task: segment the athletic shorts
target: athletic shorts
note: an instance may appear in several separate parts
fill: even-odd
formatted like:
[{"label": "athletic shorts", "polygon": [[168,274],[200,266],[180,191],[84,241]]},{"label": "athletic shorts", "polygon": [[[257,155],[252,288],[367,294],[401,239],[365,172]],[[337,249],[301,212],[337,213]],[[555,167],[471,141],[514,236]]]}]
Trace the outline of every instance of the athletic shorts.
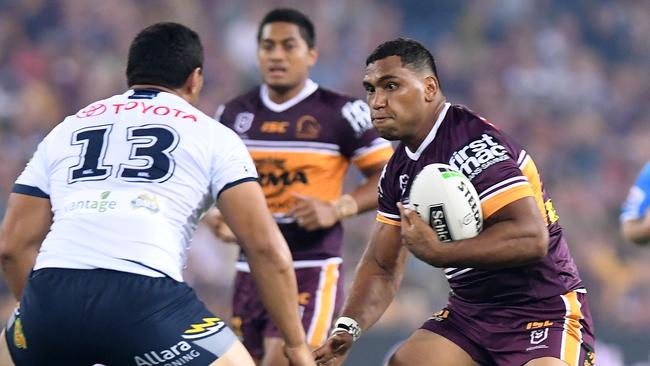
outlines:
[{"label": "athletic shorts", "polygon": [[452,296],[447,308],[435,313],[421,328],[438,334],[452,341],[465,351],[478,363],[483,366],[504,365],[504,366],[523,365],[531,360],[543,357],[553,357],[564,361],[570,366],[591,366],[595,361],[593,327],[585,293],[572,291],[566,294],[542,300],[532,304],[516,306],[490,306],[466,303]]},{"label": "athletic shorts", "polygon": [[[331,260],[318,261],[322,266],[301,268],[297,264],[295,270],[298,284],[300,308],[302,323],[306,333],[308,343],[312,348],[320,345],[326,340],[331,326],[332,318],[340,312],[343,299],[343,279],[340,273],[341,259],[335,258]],[[264,338],[271,337],[281,337],[279,330],[272,322],[258,294],[251,274],[243,271],[238,271],[235,278],[235,292],[233,300],[233,318],[231,324],[237,334],[241,337],[244,344],[253,357],[260,359],[264,356]]]},{"label": "athletic shorts", "polygon": [[179,365],[208,365],[226,352],[238,340],[224,322],[210,313],[186,284],[167,277],[157,278],[103,269],[84,270],[47,268],[32,272],[18,308],[9,320],[6,331],[6,338],[12,358],[17,366],[61,365],[72,366],[89,366],[97,364],[109,366],[131,365],[135,366],[150,365],[164,366]]}]

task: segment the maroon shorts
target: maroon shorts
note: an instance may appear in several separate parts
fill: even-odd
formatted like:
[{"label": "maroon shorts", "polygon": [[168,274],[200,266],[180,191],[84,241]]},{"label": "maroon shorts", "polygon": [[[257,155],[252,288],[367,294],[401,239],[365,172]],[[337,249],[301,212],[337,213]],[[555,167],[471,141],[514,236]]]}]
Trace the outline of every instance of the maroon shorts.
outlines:
[{"label": "maroon shorts", "polygon": [[[328,260],[306,261],[295,262],[298,286],[301,316],[309,345],[315,348],[325,341],[331,326],[332,318],[338,314],[341,308],[343,299],[343,278],[340,272],[341,266],[341,258],[333,258]],[[279,330],[273,323],[258,294],[251,274],[244,271],[238,271],[235,278],[235,292],[233,300],[233,312],[232,327],[242,339],[244,345],[254,358],[261,359],[264,353],[263,339],[267,337],[281,337]]]},{"label": "maroon shorts", "polygon": [[570,366],[580,366],[593,365],[595,360],[594,347],[594,335],[592,321],[585,294],[572,291],[566,294],[542,300],[532,304],[513,306],[480,305],[463,302],[452,296],[448,307],[436,313],[420,327],[438,334],[452,341],[464,350],[480,365],[523,365],[531,360],[543,357],[553,357],[564,361]]}]

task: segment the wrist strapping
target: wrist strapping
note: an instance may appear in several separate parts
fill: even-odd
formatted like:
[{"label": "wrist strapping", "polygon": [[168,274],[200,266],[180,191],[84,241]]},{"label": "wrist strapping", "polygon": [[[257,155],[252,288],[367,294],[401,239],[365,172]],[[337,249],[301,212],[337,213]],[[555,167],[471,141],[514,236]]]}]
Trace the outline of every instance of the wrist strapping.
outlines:
[{"label": "wrist strapping", "polygon": [[332,203],[337,216],[340,220],[347,217],[356,215],[358,212],[358,206],[356,201],[350,194],[345,194],[337,200]]},{"label": "wrist strapping", "polygon": [[344,332],[350,334],[355,342],[360,336],[361,334],[361,329],[358,323],[354,319],[347,317],[339,317],[336,321],[333,329],[331,335],[338,333]]}]

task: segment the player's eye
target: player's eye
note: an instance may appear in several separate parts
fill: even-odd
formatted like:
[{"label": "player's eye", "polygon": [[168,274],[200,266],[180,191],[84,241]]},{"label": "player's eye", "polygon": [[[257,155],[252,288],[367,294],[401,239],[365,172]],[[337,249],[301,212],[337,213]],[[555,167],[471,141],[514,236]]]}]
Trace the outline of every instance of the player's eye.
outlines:
[{"label": "player's eye", "polygon": [[268,52],[273,50],[274,46],[274,44],[269,42],[265,42],[261,44],[261,49]]},{"label": "player's eye", "polygon": [[398,88],[398,84],[394,82],[388,82],[385,87],[385,89],[390,90],[394,90]]},{"label": "player's eye", "polygon": [[284,46],[285,51],[290,51],[296,48],[296,45],[293,43],[285,43]]},{"label": "player's eye", "polygon": [[369,85],[367,85],[364,87],[367,94],[371,94],[374,93],[375,88]]}]

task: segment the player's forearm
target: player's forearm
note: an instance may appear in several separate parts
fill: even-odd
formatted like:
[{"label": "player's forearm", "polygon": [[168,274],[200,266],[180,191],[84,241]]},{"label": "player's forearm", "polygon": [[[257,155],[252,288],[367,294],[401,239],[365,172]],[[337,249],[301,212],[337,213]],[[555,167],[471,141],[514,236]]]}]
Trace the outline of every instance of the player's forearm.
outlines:
[{"label": "player's forearm", "polygon": [[282,333],[286,344],[290,346],[296,346],[305,343],[305,335],[299,318],[298,299],[298,290],[290,252],[285,245],[281,247],[275,244],[284,241],[281,236],[267,245],[256,247],[265,249],[258,249],[247,253],[247,258],[261,298],[266,308],[269,312],[274,322]]},{"label": "player's forearm", "polygon": [[623,222],[621,228],[622,234],[625,239],[640,245],[644,245],[650,243],[650,215],[646,215],[645,219],[628,220]]},{"label": "player's forearm", "polygon": [[26,285],[27,279],[33,267],[34,263],[35,253],[26,252],[24,253],[12,253],[14,254],[2,253],[0,256],[4,277],[10,289],[15,296],[16,300],[20,300],[23,291]]},{"label": "player's forearm", "polygon": [[443,250],[443,254],[426,261],[437,267],[466,267],[488,269],[506,268],[535,262],[543,259],[548,249],[548,232],[544,225],[526,224],[513,220],[499,222],[489,227],[476,237],[438,246]]},{"label": "player's forearm", "polygon": [[405,250],[401,250],[393,266],[387,267],[378,263],[373,257],[365,255],[357,269],[354,280],[343,308],[341,315],[349,317],[356,320],[364,331],[371,327],[382,315],[393,300],[400,286],[408,258],[408,252]]}]

